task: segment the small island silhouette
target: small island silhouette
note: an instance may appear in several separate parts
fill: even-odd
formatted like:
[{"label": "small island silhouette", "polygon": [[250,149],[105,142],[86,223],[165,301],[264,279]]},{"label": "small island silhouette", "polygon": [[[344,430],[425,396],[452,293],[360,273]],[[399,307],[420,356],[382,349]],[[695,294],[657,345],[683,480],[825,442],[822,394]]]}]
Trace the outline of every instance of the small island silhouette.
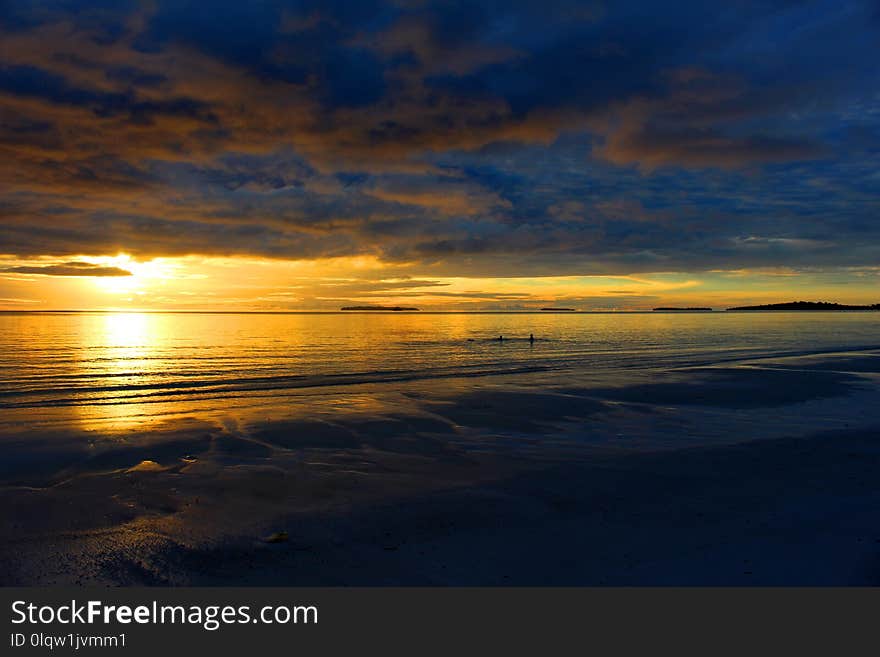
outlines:
[{"label": "small island silhouette", "polygon": [[658,307],[653,309],[654,312],[713,312],[713,309],[708,307]]},{"label": "small island silhouette", "polygon": [[847,305],[829,302],[797,301],[793,302],[727,308],[727,312],[754,311],[838,311],[871,310],[876,311],[880,310],[880,304],[866,305]]},{"label": "small island silhouette", "polygon": [[573,312],[577,311],[573,308],[561,307],[546,307],[539,310],[546,312]]},{"label": "small island silhouette", "polygon": [[393,311],[397,312],[402,311],[419,311],[419,309],[414,307],[388,306],[372,306],[367,305],[363,306],[349,306],[340,308],[343,311]]}]

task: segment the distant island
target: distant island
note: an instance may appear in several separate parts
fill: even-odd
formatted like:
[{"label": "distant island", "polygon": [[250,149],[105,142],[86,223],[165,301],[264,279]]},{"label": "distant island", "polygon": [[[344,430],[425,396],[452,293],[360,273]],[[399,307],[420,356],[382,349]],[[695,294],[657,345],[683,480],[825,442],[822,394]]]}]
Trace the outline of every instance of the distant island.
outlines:
[{"label": "distant island", "polygon": [[653,309],[654,312],[713,312],[713,309],[708,307],[658,307]]},{"label": "distant island", "polygon": [[575,312],[575,308],[555,307],[547,307],[539,309],[542,311],[549,312]]},{"label": "distant island", "polygon": [[728,308],[728,312],[752,311],[840,311],[866,310],[880,311],[880,304],[866,305],[848,305],[826,302],[819,302],[798,301],[792,302]]},{"label": "distant island", "polygon": [[340,308],[343,311],[393,311],[397,312],[402,311],[419,311],[419,309],[414,307],[388,306],[349,306]]}]

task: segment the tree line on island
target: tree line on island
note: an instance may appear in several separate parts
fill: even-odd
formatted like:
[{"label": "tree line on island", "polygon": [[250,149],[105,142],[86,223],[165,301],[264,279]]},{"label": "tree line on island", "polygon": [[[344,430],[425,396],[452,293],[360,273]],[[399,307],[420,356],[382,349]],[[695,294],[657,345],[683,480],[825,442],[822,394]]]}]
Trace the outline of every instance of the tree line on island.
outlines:
[{"label": "tree line on island", "polygon": [[[733,307],[727,309],[727,312],[758,311],[858,311],[871,310],[875,311],[880,310],[880,304],[864,305],[849,305],[830,302],[800,301],[790,302]],[[652,309],[656,312],[713,312],[713,308],[701,307],[659,307]]]},{"label": "tree line on island", "polygon": [[747,306],[729,308],[728,311],[744,311],[767,310],[791,311],[806,310],[846,311],[853,310],[880,310],[880,304],[864,305],[850,305],[828,302],[796,301],[794,302]]}]

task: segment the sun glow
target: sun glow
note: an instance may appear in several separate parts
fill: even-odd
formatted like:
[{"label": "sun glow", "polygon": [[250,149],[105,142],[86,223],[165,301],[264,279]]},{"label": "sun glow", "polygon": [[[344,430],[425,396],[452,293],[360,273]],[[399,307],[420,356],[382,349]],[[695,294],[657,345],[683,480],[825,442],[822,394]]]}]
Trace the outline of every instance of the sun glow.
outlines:
[{"label": "sun glow", "polygon": [[90,261],[105,267],[115,267],[131,273],[127,276],[106,276],[94,278],[94,284],[103,292],[114,295],[143,295],[158,283],[173,279],[173,265],[162,259],[157,259],[146,261],[139,261],[126,254],[120,254],[113,257],[92,258]]},{"label": "sun glow", "polygon": [[647,310],[659,306],[702,306],[718,308],[776,302],[780,299],[817,298],[857,304],[873,302],[878,274],[876,267],[846,273],[859,283],[840,284],[840,274],[755,269],[715,270],[698,274],[681,272],[642,273],[637,275],[607,275],[519,277],[452,276],[442,267],[423,267],[413,263],[388,263],[371,256],[291,260],[240,257],[168,256],[144,259],[123,252],[112,256],[78,255],[43,257],[26,260],[0,255],[0,309],[17,310],[71,309],[138,310],[334,311],[344,306],[363,305],[414,306],[424,310],[534,309],[556,305],[586,310]]}]

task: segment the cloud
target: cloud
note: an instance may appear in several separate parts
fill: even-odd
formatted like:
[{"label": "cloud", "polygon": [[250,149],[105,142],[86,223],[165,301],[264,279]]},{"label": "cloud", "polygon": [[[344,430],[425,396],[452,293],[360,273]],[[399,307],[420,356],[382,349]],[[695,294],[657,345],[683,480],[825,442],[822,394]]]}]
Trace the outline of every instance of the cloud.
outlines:
[{"label": "cloud", "polygon": [[781,138],[763,135],[752,135],[744,137],[732,137],[711,129],[668,129],[655,126],[643,126],[638,130],[615,133],[609,141],[605,153],[613,163],[636,163],[650,167],[673,163],[700,166],[736,167],[749,164],[814,159],[821,157],[824,151],[821,146],[806,139]]},{"label": "cloud", "polygon": [[92,263],[77,261],[72,261],[54,265],[36,265],[32,266],[24,265],[0,269],[0,273],[32,274],[45,276],[108,277],[131,276],[131,272],[118,267],[97,265]]},{"label": "cloud", "polygon": [[0,303],[12,305],[25,304],[38,304],[40,301],[32,299],[14,298],[0,298]]},{"label": "cloud", "polygon": [[[703,3],[615,3],[604,6],[577,0],[455,2],[354,0],[249,3],[219,0],[206,12],[202,2],[3,4],[0,15],[3,62],[0,71],[0,253],[32,258],[129,253],[141,258],[194,254],[298,259],[370,256],[394,266],[408,265],[415,277],[463,272],[479,275],[671,271],[799,265],[860,266],[878,260],[877,151],[863,135],[880,134],[875,66],[878,47],[870,2],[783,4],[744,2],[721,14]],[[768,239],[766,249],[740,239],[750,235]]]},{"label": "cloud", "polygon": [[667,72],[667,92],[653,99],[634,99],[618,110],[618,119],[610,130],[601,153],[611,161],[620,164],[633,163],[648,167],[664,165],[680,165],[698,167],[740,167],[752,164],[817,159],[825,153],[824,147],[813,138],[767,135],[752,128],[742,129],[742,124],[756,115],[784,106],[788,98],[775,91],[749,89],[743,81],[734,76],[719,76],[702,69],[685,68]]},{"label": "cloud", "polygon": [[[467,36],[480,32],[473,20],[486,20],[472,3],[460,6],[461,16],[444,16],[429,12],[405,14],[384,31],[361,36],[357,42],[379,53],[387,60],[398,63],[399,67],[417,71],[424,75],[446,74],[450,73],[462,75],[495,63],[516,59],[520,54],[515,48],[480,40],[470,41]],[[470,26],[462,25],[465,17]]]},{"label": "cloud", "polygon": [[375,180],[372,186],[364,189],[366,195],[395,204],[410,205],[438,211],[447,216],[461,216],[484,215],[511,207],[509,201],[471,181],[466,181],[453,177],[436,177],[430,178],[407,176],[409,177],[396,177]]}]

